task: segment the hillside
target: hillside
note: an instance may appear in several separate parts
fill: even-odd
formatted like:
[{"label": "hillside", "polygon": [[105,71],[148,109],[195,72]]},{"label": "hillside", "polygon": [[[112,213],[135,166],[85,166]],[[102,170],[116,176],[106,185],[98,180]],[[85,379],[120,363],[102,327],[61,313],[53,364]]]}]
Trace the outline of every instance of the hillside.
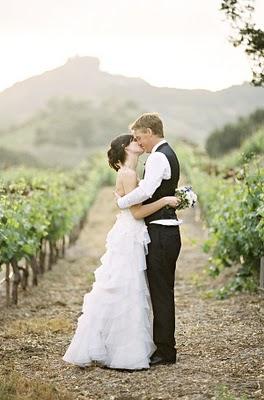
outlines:
[{"label": "hillside", "polygon": [[197,142],[203,142],[211,130],[220,127],[225,123],[234,121],[238,116],[247,114],[264,104],[264,88],[255,88],[246,83],[240,86],[233,86],[227,89],[215,92],[204,90],[187,90],[171,88],[160,88],[152,86],[140,78],[130,78],[119,75],[113,75],[100,70],[100,64],[98,59],[90,57],[75,57],[68,60],[64,65],[52,70],[17,83],[0,93],[0,127],[5,127],[11,124],[18,124],[32,117],[36,111],[44,107],[49,99],[56,97],[60,98],[69,97],[76,100],[92,100],[96,105],[106,100],[113,99],[134,101],[142,111],[158,111],[164,119],[166,131],[177,137],[183,137],[191,139]]}]

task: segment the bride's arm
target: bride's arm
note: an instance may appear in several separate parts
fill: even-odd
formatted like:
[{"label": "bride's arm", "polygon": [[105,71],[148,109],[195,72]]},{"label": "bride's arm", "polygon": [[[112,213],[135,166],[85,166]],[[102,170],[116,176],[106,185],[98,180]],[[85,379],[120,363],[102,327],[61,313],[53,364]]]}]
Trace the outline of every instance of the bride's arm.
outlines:
[{"label": "bride's arm", "polygon": [[[135,219],[141,219],[145,217],[154,213],[167,205],[169,205],[173,207],[177,206],[179,202],[177,198],[173,196],[167,196],[149,204],[141,205],[143,204],[139,204],[129,207]],[[130,172],[123,174],[122,178],[122,182],[125,194],[126,194],[133,190],[137,187],[137,178],[136,173]]]},{"label": "bride's arm", "polygon": [[142,204],[135,205],[130,207],[130,209],[135,219],[142,219],[154,213],[169,204],[166,197],[164,197],[152,203],[142,205]]}]

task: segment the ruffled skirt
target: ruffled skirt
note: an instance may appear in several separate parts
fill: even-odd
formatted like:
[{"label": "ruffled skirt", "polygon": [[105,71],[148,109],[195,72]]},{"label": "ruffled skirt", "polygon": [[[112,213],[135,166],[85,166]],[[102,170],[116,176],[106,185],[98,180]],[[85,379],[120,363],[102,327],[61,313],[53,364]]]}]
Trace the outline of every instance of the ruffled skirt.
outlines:
[{"label": "ruffled skirt", "polygon": [[83,314],[79,317],[76,331],[68,348],[63,357],[64,361],[81,366],[86,366],[96,361],[110,368],[135,369],[149,368],[150,357],[156,349],[152,334],[153,318],[146,272],[146,263],[147,245],[150,241],[146,226],[142,220],[135,220],[129,209],[121,211],[114,225],[107,235],[106,244],[106,252],[101,258],[101,266],[95,270],[95,281],[91,291],[84,295],[82,310]]}]

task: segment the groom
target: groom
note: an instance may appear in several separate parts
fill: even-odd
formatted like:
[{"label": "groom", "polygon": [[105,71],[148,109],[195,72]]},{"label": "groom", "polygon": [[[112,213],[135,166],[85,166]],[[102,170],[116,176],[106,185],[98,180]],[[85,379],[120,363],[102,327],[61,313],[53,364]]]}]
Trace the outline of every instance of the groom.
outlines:
[{"label": "groom", "polygon": [[[174,283],[176,263],[181,247],[181,241],[178,221],[174,209],[166,207],[145,218],[151,240],[148,248],[147,263],[147,273],[154,316],[153,327],[153,338],[157,349],[151,358],[151,365],[176,363],[176,359],[175,336],[174,338],[175,324]],[[176,154],[164,138],[162,121],[157,113],[145,113],[129,126],[139,145],[143,148],[145,152],[150,154],[146,162],[143,178],[136,189],[117,200],[119,208],[126,208],[139,203],[148,204],[166,196],[173,196],[178,185],[180,168]]]}]

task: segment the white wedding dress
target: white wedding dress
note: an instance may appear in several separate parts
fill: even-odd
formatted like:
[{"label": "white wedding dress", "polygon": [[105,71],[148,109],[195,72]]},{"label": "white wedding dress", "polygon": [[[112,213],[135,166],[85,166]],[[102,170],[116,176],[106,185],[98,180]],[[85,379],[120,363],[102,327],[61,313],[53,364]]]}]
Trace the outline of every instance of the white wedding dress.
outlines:
[{"label": "white wedding dress", "polygon": [[85,294],[82,309],[83,313],[78,319],[76,331],[68,348],[63,357],[64,361],[81,366],[86,366],[96,361],[110,368],[131,369],[149,368],[150,357],[156,349],[152,335],[153,317],[146,273],[146,264],[147,244],[151,241],[144,220],[136,220],[129,209],[125,209],[118,214],[115,224],[109,232],[106,239],[106,251],[100,260],[102,264],[95,271],[95,280],[91,291]]}]

